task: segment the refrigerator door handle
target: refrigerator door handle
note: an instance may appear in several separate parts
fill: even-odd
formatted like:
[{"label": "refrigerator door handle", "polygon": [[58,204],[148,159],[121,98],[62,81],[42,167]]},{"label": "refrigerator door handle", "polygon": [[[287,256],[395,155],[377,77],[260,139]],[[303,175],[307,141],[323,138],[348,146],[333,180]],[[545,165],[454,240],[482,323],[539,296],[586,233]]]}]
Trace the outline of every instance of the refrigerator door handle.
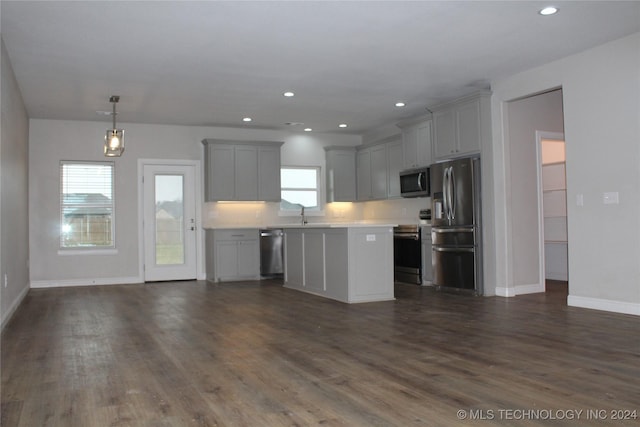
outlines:
[{"label": "refrigerator door handle", "polygon": [[449,171],[449,167],[445,167],[444,169],[443,176],[443,207],[445,214],[446,219],[448,220],[450,219],[450,215],[448,197],[448,187],[449,183],[448,181]]},{"label": "refrigerator door handle", "polygon": [[475,248],[469,247],[443,247],[433,246],[432,251],[437,252],[441,252],[462,253],[473,253],[475,250]]},{"label": "refrigerator door handle", "polygon": [[455,177],[453,168],[451,165],[449,175],[449,190],[450,194],[449,195],[450,217],[451,220],[455,220]]}]

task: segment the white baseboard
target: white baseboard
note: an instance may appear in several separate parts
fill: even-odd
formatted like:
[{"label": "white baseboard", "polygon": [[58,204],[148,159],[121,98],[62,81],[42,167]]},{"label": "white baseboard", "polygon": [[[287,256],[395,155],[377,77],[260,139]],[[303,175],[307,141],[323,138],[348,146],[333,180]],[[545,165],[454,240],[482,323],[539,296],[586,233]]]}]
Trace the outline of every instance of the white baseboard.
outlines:
[{"label": "white baseboard", "polygon": [[513,287],[495,287],[495,295],[502,297],[514,297],[519,295],[544,292],[544,287],[539,284],[530,284],[526,285],[520,285]]},{"label": "white baseboard", "polygon": [[536,293],[541,293],[545,292],[545,288],[544,285],[538,284],[531,284],[527,285],[519,285],[515,287],[516,296],[517,295],[529,294]]},{"label": "white baseboard", "polygon": [[514,297],[518,294],[516,294],[516,289],[511,287],[496,287],[495,290],[495,294],[496,296],[505,297]]},{"label": "white baseboard", "polygon": [[65,287],[88,286],[110,285],[127,284],[144,283],[143,277],[133,276],[131,277],[99,278],[87,279],[75,279],[53,280],[49,280],[31,281],[30,286],[33,288],[46,288]]},{"label": "white baseboard", "polygon": [[6,311],[6,312],[2,313],[2,316],[0,328],[2,331],[26,296],[30,288],[26,286],[20,293],[16,299],[14,300]]},{"label": "white baseboard", "polygon": [[568,306],[592,309],[612,312],[624,314],[628,314],[640,316],[640,303],[633,303],[596,298],[575,296],[569,295],[567,301]]},{"label": "white baseboard", "polygon": [[546,279],[553,280],[564,281],[568,281],[568,276],[567,272],[554,272],[546,271]]}]

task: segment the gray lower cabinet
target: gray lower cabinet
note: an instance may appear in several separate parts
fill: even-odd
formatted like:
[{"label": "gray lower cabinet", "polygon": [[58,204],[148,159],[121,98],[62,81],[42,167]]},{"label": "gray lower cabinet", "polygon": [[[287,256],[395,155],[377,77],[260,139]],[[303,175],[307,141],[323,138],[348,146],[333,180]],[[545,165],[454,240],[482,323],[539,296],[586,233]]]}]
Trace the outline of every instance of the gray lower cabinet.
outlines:
[{"label": "gray lower cabinet", "polygon": [[394,299],[393,264],[393,231],[390,227],[298,228],[285,228],[285,287],[349,303],[390,300]]},{"label": "gray lower cabinet", "polygon": [[431,285],[433,282],[432,250],[431,226],[422,226],[421,229],[421,236],[422,266],[422,285]]},{"label": "gray lower cabinet", "polygon": [[206,239],[207,279],[213,281],[255,280],[260,278],[259,242],[259,229],[227,229],[221,230],[215,229],[206,231]]},{"label": "gray lower cabinet", "polygon": [[283,142],[273,141],[235,141],[212,139],[203,139],[203,143],[205,147],[205,201],[280,201],[280,148]]}]

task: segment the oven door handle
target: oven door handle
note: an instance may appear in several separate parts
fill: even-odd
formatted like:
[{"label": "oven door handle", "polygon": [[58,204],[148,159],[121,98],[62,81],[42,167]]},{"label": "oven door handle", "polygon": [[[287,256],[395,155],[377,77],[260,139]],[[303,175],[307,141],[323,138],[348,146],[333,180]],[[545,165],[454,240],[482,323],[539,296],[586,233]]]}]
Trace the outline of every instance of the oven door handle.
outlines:
[{"label": "oven door handle", "polygon": [[476,250],[474,248],[456,247],[455,248],[451,247],[432,247],[433,252],[442,252],[463,253],[472,253]]},{"label": "oven door handle", "polygon": [[444,228],[446,229],[438,228],[432,228],[432,232],[437,233],[448,233],[471,232],[475,231],[473,227],[455,227],[453,228]]},{"label": "oven door handle", "polygon": [[412,234],[394,234],[394,239],[398,239],[411,240],[418,240],[420,239],[418,235]]}]

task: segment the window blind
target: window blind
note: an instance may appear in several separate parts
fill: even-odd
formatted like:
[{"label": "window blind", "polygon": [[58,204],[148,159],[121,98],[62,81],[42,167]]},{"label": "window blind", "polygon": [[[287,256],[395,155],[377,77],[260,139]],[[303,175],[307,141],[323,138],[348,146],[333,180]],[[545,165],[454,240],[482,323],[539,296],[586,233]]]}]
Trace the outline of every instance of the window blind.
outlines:
[{"label": "window blind", "polygon": [[60,165],[60,203],[61,223],[60,248],[109,248],[114,247],[114,162],[72,162],[62,161]]}]

